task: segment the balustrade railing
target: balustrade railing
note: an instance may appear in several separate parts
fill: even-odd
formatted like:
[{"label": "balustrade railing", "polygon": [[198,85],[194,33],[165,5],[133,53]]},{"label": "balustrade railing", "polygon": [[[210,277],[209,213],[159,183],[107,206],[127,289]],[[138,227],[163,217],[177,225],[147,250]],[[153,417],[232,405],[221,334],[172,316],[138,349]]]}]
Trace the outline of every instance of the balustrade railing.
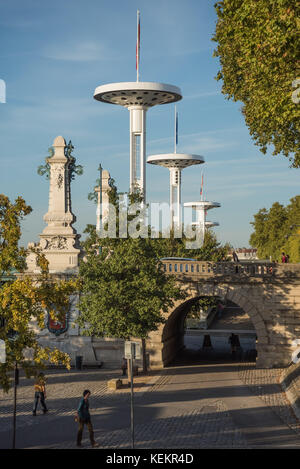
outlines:
[{"label": "balustrade railing", "polygon": [[205,277],[212,276],[219,276],[230,275],[235,276],[240,275],[258,277],[270,276],[274,275],[275,269],[275,265],[271,263],[245,263],[241,262],[237,263],[229,262],[214,262],[175,260],[162,260],[163,268],[166,273],[174,275],[195,276],[201,276]]}]

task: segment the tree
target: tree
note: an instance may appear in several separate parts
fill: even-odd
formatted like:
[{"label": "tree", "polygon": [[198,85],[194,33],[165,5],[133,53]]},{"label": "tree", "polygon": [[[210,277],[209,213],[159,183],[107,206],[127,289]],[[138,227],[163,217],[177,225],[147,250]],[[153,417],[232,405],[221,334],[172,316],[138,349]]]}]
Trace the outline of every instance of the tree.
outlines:
[{"label": "tree", "polygon": [[[102,238],[98,236],[94,225],[88,225],[85,231],[88,235],[84,243],[84,247],[87,253],[86,261],[80,265],[81,299],[79,306],[81,313],[77,321],[83,334],[101,337],[106,336],[127,339],[131,337],[139,337],[144,342],[150,331],[154,330],[164,321],[162,313],[172,306],[176,300],[186,298],[185,292],[176,286],[175,279],[163,272],[159,258],[171,256],[180,257],[191,256],[205,260],[219,260],[225,258],[227,251],[227,247],[221,248],[214,235],[208,232],[205,239],[204,246],[198,250],[185,250],[185,238],[175,238],[172,232],[170,238],[150,239],[151,227],[144,226],[145,237],[139,236],[132,238],[129,233],[129,226],[131,222],[136,223],[137,230],[143,226],[143,216],[139,217],[143,209],[143,196],[138,189],[127,195],[129,205],[133,204],[138,211],[134,214],[127,214],[126,201],[119,203],[119,194],[113,180],[109,194],[110,202],[115,212],[116,234],[114,238],[108,237]],[[119,222],[126,212],[127,223],[126,237],[120,237]]]},{"label": "tree", "polygon": [[219,43],[213,55],[219,57],[221,68],[217,75],[216,80],[223,80],[222,92],[229,99],[243,102],[242,112],[251,135],[262,152],[266,153],[268,144],[274,146],[273,156],[281,153],[290,159],[294,167],[300,167],[299,130],[299,108],[296,101],[292,99],[292,95],[295,91],[292,84],[299,76],[297,70],[299,66],[299,3],[295,0],[222,0],[215,4],[218,19],[213,40]]},{"label": "tree", "polygon": [[212,231],[208,230],[205,233],[203,245],[199,248],[195,249],[186,249],[187,237],[183,234],[182,238],[174,238],[174,234],[171,232],[169,238],[164,238],[152,239],[151,241],[155,250],[159,258],[168,257],[181,257],[192,258],[197,260],[217,262],[226,260],[230,247],[228,244],[222,245],[217,240],[215,235]]},{"label": "tree", "polygon": [[290,199],[290,203],[286,207],[276,201],[269,210],[264,208],[254,215],[254,221],[250,223],[254,228],[254,232],[252,233],[249,241],[252,246],[258,248],[258,257],[266,259],[270,257],[274,260],[279,260],[283,251],[289,254],[290,258],[290,262],[300,262],[300,234],[299,230],[300,224],[300,195]]},{"label": "tree", "polygon": [[22,197],[18,197],[14,203],[10,202],[9,198],[2,194],[0,194],[0,276],[3,277],[4,273],[8,273],[13,269],[21,271],[25,268],[25,249],[17,247],[21,234],[20,222],[25,216],[31,213],[32,208],[26,204]]},{"label": "tree", "polygon": [[[51,318],[62,319],[69,307],[69,296],[77,290],[77,281],[54,281],[48,273],[48,262],[42,254],[36,251],[37,261],[42,273],[34,278],[24,274],[2,283],[0,290],[0,316],[2,320],[2,326],[0,330],[0,339],[5,340],[6,350],[6,363],[0,365],[0,386],[7,392],[11,383],[10,376],[17,363],[25,372],[27,377],[34,375],[49,362],[56,364],[62,363],[70,368],[70,357],[56,348],[52,349],[40,346],[35,330],[32,326],[34,321],[41,330],[45,327],[45,314],[50,314]],[[5,195],[0,195],[0,260],[1,278],[13,269],[21,273],[26,268],[26,250],[17,246],[21,235],[20,224],[21,219],[31,212],[31,207],[26,205],[25,201],[19,196],[13,204]]]},{"label": "tree", "polygon": [[166,312],[177,300],[185,297],[185,293],[175,285],[175,279],[169,277],[163,272],[162,267],[152,246],[148,239],[138,238],[121,239],[113,246],[113,250],[106,246],[99,255],[91,252],[80,266],[81,298],[79,305],[81,313],[77,321],[84,335],[92,335],[98,337],[104,336],[128,339],[132,337],[141,338],[143,343],[150,331],[156,330],[159,325],[165,321],[161,312]]}]

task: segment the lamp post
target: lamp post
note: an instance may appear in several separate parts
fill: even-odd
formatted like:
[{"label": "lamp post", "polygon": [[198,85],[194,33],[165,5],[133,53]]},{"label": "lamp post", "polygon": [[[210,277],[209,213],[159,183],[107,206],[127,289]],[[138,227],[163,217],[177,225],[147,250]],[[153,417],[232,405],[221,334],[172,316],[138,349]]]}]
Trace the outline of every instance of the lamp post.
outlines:
[{"label": "lamp post", "polygon": [[101,214],[102,196],[102,167],[100,163],[99,166],[98,170],[100,175],[99,176],[99,188],[97,188],[98,193],[97,208],[97,220],[96,231],[99,232],[101,227]]},{"label": "lamp post", "polygon": [[15,362],[14,375],[14,396],[13,415],[13,436],[12,449],[15,449],[16,439],[16,414],[17,394],[17,386],[19,383],[19,371],[17,361]]}]

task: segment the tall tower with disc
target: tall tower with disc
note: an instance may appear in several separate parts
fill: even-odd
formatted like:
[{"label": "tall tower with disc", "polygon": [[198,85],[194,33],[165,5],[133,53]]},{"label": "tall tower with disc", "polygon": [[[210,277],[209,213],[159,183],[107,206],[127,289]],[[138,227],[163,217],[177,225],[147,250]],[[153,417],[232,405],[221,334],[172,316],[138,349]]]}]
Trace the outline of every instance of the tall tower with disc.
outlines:
[{"label": "tall tower with disc", "polygon": [[137,82],[128,82],[112,83],[99,86],[95,89],[94,98],[101,102],[118,105],[125,107],[129,110],[130,118],[130,192],[134,192],[137,187],[145,198],[146,192],[146,115],[148,109],[157,105],[173,103],[183,98],[179,87],[167,84],[152,82],[143,82],[139,81],[140,43],[140,16],[138,10],[137,15],[137,37],[136,58]]},{"label": "tall tower with disc", "polygon": [[180,227],[182,219],[181,212],[181,173],[183,169],[193,165],[203,164],[205,161],[203,156],[193,154],[177,153],[178,133],[178,116],[175,108],[175,144],[174,153],[164,154],[152,155],[147,158],[147,163],[162,166],[168,168],[170,173],[170,225],[171,229],[181,228]]},{"label": "tall tower with disc", "polygon": [[213,208],[221,207],[221,204],[216,202],[204,201],[196,201],[194,202],[190,202],[184,203],[185,208],[186,207],[191,207],[196,210],[196,221],[192,223],[192,225],[202,227],[204,228],[204,233],[207,228],[209,228],[215,226],[219,226],[219,222],[215,222],[207,221],[206,218],[206,214],[207,210],[209,210]]},{"label": "tall tower with disc", "polygon": [[203,237],[206,230],[214,226],[219,226],[219,222],[213,222],[206,220],[207,211],[213,208],[221,207],[221,204],[217,202],[213,202],[204,200],[203,189],[203,173],[202,177],[200,193],[201,199],[200,201],[190,202],[184,203],[184,207],[190,207],[196,211],[196,221],[191,224],[195,226],[199,229],[203,231]]}]

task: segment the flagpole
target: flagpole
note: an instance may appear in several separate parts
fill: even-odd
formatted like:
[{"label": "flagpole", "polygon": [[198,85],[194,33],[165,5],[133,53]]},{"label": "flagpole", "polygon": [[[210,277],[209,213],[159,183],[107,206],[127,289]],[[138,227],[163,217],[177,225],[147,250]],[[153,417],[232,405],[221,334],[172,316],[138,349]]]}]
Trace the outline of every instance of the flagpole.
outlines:
[{"label": "flagpole", "polygon": [[174,149],[175,154],[177,151],[177,119],[176,104],[175,106],[175,130],[174,135],[175,133],[174,138],[175,136]]},{"label": "flagpole", "polygon": [[140,50],[140,12],[141,11],[137,10],[137,36],[136,55],[136,60],[137,78],[137,83],[139,80],[139,68]]}]

